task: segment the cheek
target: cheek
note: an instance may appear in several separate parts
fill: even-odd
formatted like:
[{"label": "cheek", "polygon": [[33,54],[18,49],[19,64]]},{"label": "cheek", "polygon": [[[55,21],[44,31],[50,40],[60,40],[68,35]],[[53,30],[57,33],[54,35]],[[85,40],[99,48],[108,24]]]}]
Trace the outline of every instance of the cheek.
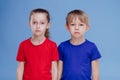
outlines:
[{"label": "cheek", "polygon": [[48,28],[45,26],[41,26],[40,29],[42,30],[46,30]]},{"label": "cheek", "polygon": [[34,27],[36,26],[32,25],[29,27],[33,30],[36,28]]},{"label": "cheek", "polygon": [[85,27],[81,27],[80,30],[82,31],[86,31],[88,29]]},{"label": "cheek", "polygon": [[35,28],[34,27],[30,27],[32,32],[36,31],[35,30]]},{"label": "cheek", "polygon": [[87,29],[84,28],[80,28],[81,31],[85,31]]},{"label": "cheek", "polygon": [[73,29],[69,29],[70,34],[71,33],[74,33],[76,31]]}]

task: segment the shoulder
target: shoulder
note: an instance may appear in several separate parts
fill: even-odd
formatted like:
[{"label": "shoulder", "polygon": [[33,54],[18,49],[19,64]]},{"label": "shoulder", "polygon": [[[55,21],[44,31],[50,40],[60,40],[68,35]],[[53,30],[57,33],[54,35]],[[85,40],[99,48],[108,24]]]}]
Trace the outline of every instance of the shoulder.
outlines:
[{"label": "shoulder", "polygon": [[100,53],[95,43],[87,40],[87,44],[86,48],[90,50],[92,53],[93,55],[93,53],[100,54]]},{"label": "shoulder", "polygon": [[26,39],[24,40],[19,43],[19,47],[18,48],[19,50],[23,50],[27,47],[29,40],[30,39]]},{"label": "shoulder", "polygon": [[47,38],[47,42],[51,44],[56,44],[56,42],[52,40]]},{"label": "shoulder", "polygon": [[97,45],[95,43],[86,39],[86,42],[85,42],[88,47],[95,47]]},{"label": "shoulder", "polygon": [[91,60],[95,60],[101,58],[101,55],[95,43],[90,41],[88,41],[89,46],[88,44],[87,48],[90,50],[90,54],[89,52],[91,59]]},{"label": "shoulder", "polygon": [[68,40],[61,42],[58,47],[65,47],[69,45],[69,40]]},{"label": "shoulder", "polygon": [[61,42],[60,45],[65,45],[69,43],[69,40],[68,40]]},{"label": "shoulder", "polygon": [[52,39],[48,39],[47,37],[46,41],[47,45],[53,46],[57,46],[56,42],[51,40]]},{"label": "shoulder", "polygon": [[24,45],[29,44],[27,43],[31,40],[30,39],[29,37],[28,39],[26,39],[20,42],[20,45]]}]

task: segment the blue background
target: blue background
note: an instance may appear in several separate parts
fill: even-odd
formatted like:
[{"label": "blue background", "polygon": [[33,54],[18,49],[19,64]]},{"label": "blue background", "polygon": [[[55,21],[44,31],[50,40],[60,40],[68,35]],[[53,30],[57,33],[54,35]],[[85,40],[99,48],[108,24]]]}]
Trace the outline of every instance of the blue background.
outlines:
[{"label": "blue background", "polygon": [[87,39],[92,41],[95,42],[99,49],[102,55],[102,57],[100,60],[100,76],[101,80],[119,80],[120,78],[120,61],[119,63],[120,57],[120,29],[120,0],[57,0],[9,0],[0,0],[0,80],[16,80],[16,70],[17,66],[16,57],[17,51],[19,44],[22,40],[26,39],[31,36],[31,31],[28,25],[28,20],[29,14],[32,9],[38,8],[42,8],[46,9],[50,12],[51,18],[51,30],[50,28],[51,35],[51,39],[54,40],[59,46],[60,42],[61,42],[70,38],[69,34],[65,28],[65,18],[68,12],[74,9],[81,9],[85,11],[88,15],[90,19],[90,29],[85,35]]}]

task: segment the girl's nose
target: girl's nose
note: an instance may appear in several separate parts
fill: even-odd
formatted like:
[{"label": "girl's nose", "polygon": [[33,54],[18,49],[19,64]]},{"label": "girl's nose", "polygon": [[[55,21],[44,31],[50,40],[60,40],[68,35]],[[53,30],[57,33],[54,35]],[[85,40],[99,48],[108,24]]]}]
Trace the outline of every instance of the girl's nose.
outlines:
[{"label": "girl's nose", "polygon": [[37,29],[41,27],[40,26],[38,23],[36,27]]}]

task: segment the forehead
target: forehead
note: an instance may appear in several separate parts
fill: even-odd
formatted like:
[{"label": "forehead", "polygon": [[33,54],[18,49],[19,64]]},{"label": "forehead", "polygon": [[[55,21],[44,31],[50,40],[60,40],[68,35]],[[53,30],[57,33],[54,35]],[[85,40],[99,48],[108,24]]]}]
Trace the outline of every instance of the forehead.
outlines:
[{"label": "forehead", "polygon": [[47,15],[44,13],[33,13],[31,16],[32,21],[34,19],[39,20],[44,19],[45,20],[46,19],[47,21]]}]

